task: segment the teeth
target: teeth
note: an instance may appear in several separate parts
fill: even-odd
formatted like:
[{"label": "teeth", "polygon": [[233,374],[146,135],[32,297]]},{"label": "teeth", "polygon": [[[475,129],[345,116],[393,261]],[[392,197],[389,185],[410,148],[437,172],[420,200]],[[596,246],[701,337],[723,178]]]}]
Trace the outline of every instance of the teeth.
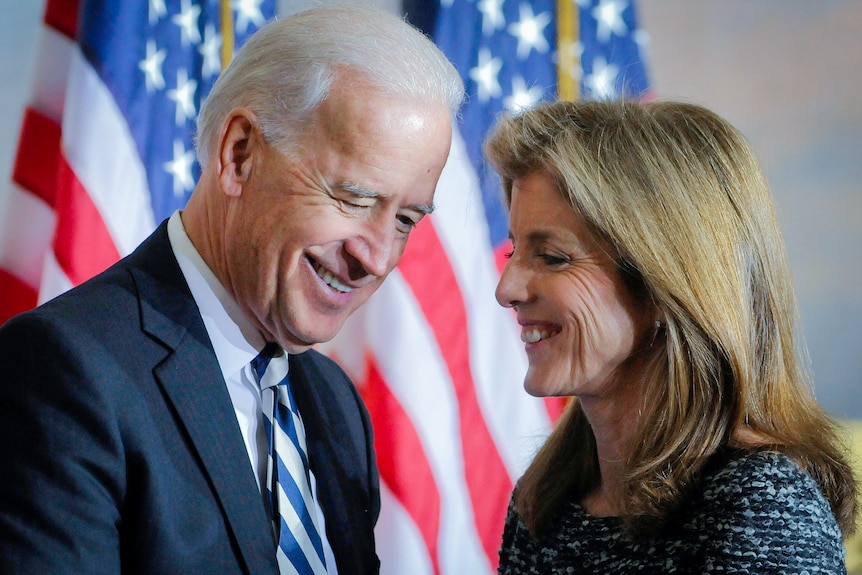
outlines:
[{"label": "teeth", "polygon": [[532,329],[523,329],[521,333],[521,340],[526,343],[535,343],[551,336],[550,332],[546,330]]},{"label": "teeth", "polygon": [[353,288],[342,283],[329,271],[318,264],[314,266],[317,273],[325,282],[336,290],[342,293],[348,293],[353,291]]}]

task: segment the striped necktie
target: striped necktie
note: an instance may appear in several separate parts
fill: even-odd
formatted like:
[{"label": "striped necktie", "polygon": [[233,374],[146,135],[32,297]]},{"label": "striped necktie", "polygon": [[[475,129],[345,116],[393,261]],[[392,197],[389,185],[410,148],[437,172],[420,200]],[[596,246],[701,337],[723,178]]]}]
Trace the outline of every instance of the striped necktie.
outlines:
[{"label": "striped necktie", "polygon": [[286,353],[273,357],[281,350],[275,343],[268,343],[264,349],[252,362],[252,367],[260,385],[264,418],[264,428],[269,442],[266,487],[273,525],[278,542],[276,553],[280,574],[323,575],[327,573],[323,549],[316,511],[311,490],[304,428],[291,392],[288,374],[288,361]]}]

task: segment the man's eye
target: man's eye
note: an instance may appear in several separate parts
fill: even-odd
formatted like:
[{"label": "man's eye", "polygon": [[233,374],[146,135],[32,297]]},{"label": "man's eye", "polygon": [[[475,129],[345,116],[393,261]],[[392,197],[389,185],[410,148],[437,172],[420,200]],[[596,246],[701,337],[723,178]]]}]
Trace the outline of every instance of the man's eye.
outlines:
[{"label": "man's eye", "polygon": [[400,215],[396,217],[398,230],[405,233],[409,233],[418,223],[418,222],[408,216],[404,215]]},{"label": "man's eye", "polygon": [[368,205],[350,201],[343,199],[339,199],[339,204],[342,209],[355,211],[369,208],[372,205]]}]

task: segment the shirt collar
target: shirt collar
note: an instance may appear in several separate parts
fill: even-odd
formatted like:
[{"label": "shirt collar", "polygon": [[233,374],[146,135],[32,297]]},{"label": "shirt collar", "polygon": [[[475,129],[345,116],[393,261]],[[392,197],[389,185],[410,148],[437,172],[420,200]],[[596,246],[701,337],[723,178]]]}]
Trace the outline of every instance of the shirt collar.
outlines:
[{"label": "shirt collar", "polygon": [[175,211],[168,221],[168,235],[171,246],[194,299],[196,301],[223,375],[226,379],[247,365],[263,348],[266,342],[249,318],[240,308],[236,301],[224,287],[200,255],[188,236],[183,225],[180,211]]}]

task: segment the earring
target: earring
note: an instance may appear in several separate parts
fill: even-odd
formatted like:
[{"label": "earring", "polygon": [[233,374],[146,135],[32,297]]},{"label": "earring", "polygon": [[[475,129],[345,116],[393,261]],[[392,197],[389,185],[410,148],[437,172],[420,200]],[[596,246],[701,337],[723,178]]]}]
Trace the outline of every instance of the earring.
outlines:
[{"label": "earring", "polygon": [[655,330],[654,331],[649,347],[653,346],[659,333],[663,328],[664,327],[661,321],[657,320],[654,323]]}]

